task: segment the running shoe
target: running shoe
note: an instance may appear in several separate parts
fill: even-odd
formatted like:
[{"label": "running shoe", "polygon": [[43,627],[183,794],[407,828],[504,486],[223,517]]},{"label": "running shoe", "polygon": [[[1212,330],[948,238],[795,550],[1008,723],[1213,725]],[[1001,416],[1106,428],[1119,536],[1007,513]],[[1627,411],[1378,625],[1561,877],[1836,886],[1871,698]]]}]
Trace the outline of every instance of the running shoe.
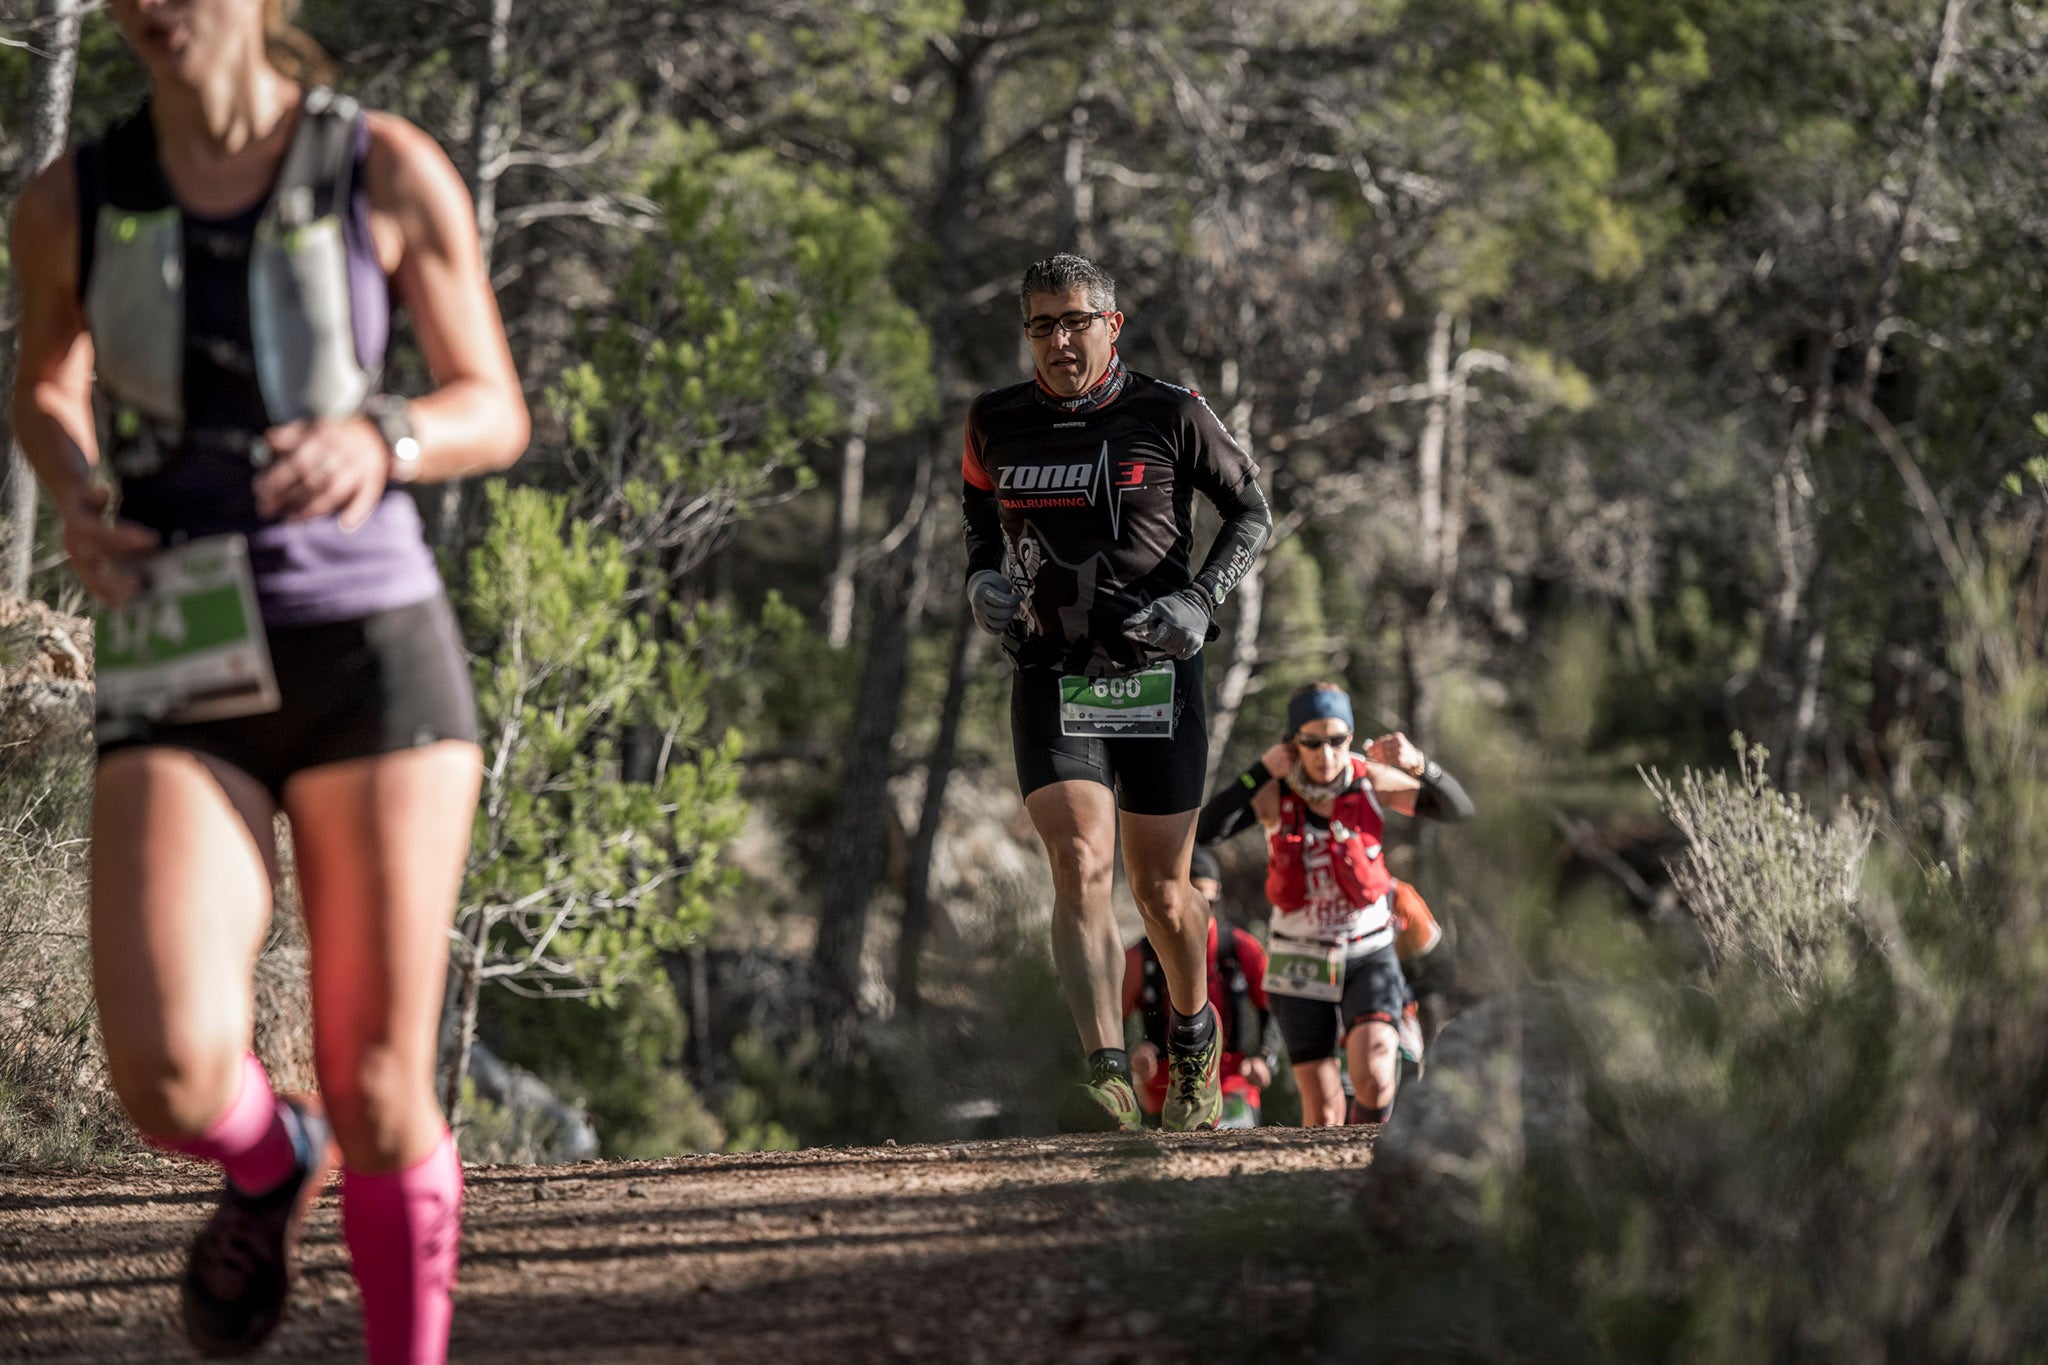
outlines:
[{"label": "running shoe", "polygon": [[1425,1060],[1425,1041],[1417,1004],[1411,1000],[1401,1013],[1395,1025],[1399,1050],[1402,1059],[1419,1074]]},{"label": "running shoe", "polygon": [[1088,1082],[1076,1087],[1072,1101],[1062,1116],[1061,1127],[1068,1131],[1090,1132],[1141,1131],[1144,1119],[1133,1084],[1127,1076],[1113,1070],[1103,1069],[1094,1073]]},{"label": "running shoe", "polygon": [[201,1356],[216,1358],[248,1354],[260,1347],[281,1320],[295,1270],[293,1262],[304,1217],[319,1195],[334,1164],[334,1144],[325,1118],[295,1099],[284,1100],[300,1160],[293,1173],[277,1188],[259,1195],[246,1195],[228,1183],[220,1204],[193,1244],[183,1282],[183,1314],[188,1337]]},{"label": "running shoe", "polygon": [[1222,1048],[1222,1030],[1213,1020],[1210,1038],[1205,1047],[1187,1053],[1168,1046],[1168,1086],[1162,1110],[1162,1127],[1171,1133],[1216,1129],[1222,1115],[1222,1100],[1219,1071]]}]

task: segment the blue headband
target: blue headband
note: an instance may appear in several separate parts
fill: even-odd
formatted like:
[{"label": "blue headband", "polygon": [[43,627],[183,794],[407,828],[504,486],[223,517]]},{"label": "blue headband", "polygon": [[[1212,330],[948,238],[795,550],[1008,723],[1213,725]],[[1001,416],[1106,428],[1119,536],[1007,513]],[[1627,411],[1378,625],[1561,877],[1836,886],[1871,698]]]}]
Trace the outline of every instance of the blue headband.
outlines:
[{"label": "blue headband", "polygon": [[1292,698],[1289,702],[1287,716],[1289,732],[1296,733],[1308,722],[1319,719],[1340,719],[1348,726],[1355,725],[1349,697],[1341,690],[1319,689]]}]

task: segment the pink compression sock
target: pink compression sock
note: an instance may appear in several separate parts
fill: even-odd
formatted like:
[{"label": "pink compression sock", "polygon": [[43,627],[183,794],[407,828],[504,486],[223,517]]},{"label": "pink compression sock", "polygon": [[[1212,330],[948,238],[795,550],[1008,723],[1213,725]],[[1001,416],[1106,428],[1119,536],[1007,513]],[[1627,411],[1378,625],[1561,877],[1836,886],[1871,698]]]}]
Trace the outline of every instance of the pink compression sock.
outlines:
[{"label": "pink compression sock", "polygon": [[426,1157],[402,1171],[383,1174],[344,1171],[342,1198],[343,1231],[362,1298],[367,1360],[373,1365],[441,1365],[447,1355],[458,1254],[463,1177],[451,1133]]},{"label": "pink compression sock", "polygon": [[261,1063],[252,1053],[244,1057],[238,1094],[228,1107],[199,1135],[183,1138],[146,1137],[150,1143],[162,1149],[214,1161],[223,1166],[229,1180],[245,1194],[259,1194],[279,1186],[293,1171],[300,1158],[281,1102],[276,1097]]}]

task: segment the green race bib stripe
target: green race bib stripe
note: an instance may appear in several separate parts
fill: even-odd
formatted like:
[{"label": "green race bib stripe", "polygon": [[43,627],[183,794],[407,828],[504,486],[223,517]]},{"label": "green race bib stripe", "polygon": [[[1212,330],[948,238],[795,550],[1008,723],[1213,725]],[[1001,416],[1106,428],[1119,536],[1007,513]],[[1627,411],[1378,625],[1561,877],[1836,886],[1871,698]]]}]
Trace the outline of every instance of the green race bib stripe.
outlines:
[{"label": "green race bib stripe", "polygon": [[239,588],[231,582],[166,601],[96,613],[100,669],[139,667],[192,655],[249,639],[251,634]]},{"label": "green race bib stripe", "polygon": [[258,612],[245,541],[232,535],[204,538],[172,547],[149,560],[146,590],[122,607],[95,611],[97,729],[102,739],[123,737],[145,723],[184,723],[274,711],[279,699]]},{"label": "green race bib stripe", "polygon": [[1171,670],[1156,669],[1126,677],[1114,678],[1091,678],[1079,676],[1063,676],[1060,680],[1062,705],[1095,710],[1122,710],[1169,705],[1172,699],[1173,677]]},{"label": "green race bib stripe", "polygon": [[1106,678],[1067,675],[1059,678],[1061,734],[1071,737],[1137,738],[1171,738],[1173,733],[1175,673],[1171,665],[1159,665],[1129,676]]}]

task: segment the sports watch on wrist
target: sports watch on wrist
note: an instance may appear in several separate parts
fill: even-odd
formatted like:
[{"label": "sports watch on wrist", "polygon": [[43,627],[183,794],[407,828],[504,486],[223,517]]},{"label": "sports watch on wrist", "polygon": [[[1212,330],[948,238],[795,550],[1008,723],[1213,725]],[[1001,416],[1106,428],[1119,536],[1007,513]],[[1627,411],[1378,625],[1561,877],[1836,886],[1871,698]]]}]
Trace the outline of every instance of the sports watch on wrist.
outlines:
[{"label": "sports watch on wrist", "polygon": [[391,394],[376,394],[365,403],[364,414],[376,428],[390,452],[390,466],[387,476],[388,482],[407,483],[415,480],[420,469],[421,453],[409,416],[407,400],[400,396]]}]

